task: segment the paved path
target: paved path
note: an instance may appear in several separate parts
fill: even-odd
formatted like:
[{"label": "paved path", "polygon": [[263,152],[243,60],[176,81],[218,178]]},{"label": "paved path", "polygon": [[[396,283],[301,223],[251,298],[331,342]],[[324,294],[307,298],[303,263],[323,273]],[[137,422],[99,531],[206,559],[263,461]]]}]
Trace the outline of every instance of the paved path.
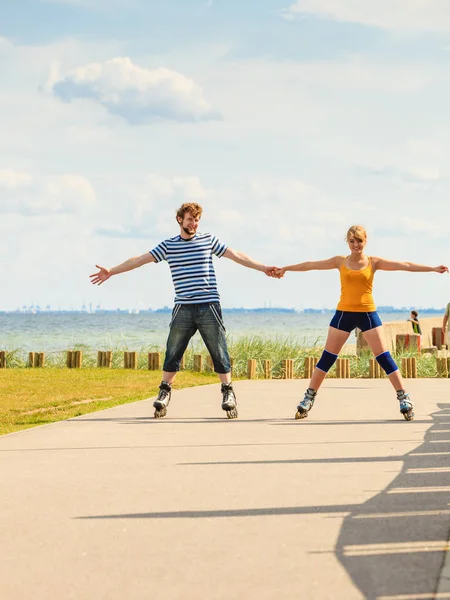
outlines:
[{"label": "paved path", "polygon": [[389,384],[386,380],[328,380],[309,418],[301,422],[292,419],[304,381],[237,381],[241,419],[228,421],[220,409],[218,384],[175,392],[167,418],[154,421],[149,400],[0,438],[0,596],[2,600],[211,600],[340,599],[427,600],[450,597],[449,563],[443,570],[450,527],[450,380],[411,380],[409,387],[416,404],[416,420],[409,423],[401,418]]}]

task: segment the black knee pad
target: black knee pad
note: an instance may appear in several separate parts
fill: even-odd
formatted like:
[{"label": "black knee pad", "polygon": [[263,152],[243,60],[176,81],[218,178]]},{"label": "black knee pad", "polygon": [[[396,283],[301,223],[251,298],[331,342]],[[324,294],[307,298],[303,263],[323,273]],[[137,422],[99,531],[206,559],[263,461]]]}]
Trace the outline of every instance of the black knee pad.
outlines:
[{"label": "black knee pad", "polygon": [[389,351],[386,351],[377,356],[376,355],[376,359],[380,365],[387,375],[389,375],[398,370],[398,367],[391,355]]},{"label": "black knee pad", "polygon": [[321,357],[317,363],[316,368],[326,373],[331,369],[338,357],[338,355],[331,353],[326,350],[324,350]]}]

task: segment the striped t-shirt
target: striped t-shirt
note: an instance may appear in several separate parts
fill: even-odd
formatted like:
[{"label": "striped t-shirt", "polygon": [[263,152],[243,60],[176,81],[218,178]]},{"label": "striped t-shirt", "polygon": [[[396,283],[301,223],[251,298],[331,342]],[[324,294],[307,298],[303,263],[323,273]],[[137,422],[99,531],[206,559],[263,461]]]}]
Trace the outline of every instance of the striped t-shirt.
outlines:
[{"label": "striped t-shirt", "polygon": [[182,304],[193,304],[205,302],[216,302],[220,301],[212,258],[213,254],[221,258],[227,249],[226,245],[222,243],[212,234],[197,234],[189,240],[183,239],[180,235],[163,241],[150,252],[157,262],[168,260],[175,289],[175,303]]}]

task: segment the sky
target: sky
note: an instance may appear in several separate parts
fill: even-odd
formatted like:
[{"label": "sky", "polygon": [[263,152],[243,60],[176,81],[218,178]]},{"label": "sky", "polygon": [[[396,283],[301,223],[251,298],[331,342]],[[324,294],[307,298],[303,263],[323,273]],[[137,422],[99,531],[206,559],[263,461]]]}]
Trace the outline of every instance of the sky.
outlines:
[{"label": "sky", "polygon": [[[200,231],[214,233],[222,242],[265,264],[278,266],[348,254],[345,233],[351,224],[364,224],[368,233],[367,254],[428,265],[450,264],[450,110],[450,0],[238,0],[22,0],[0,4],[0,310],[13,310],[27,304],[75,309],[84,304],[109,308],[155,308],[173,305],[174,292],[167,263],[154,264],[114,277],[98,288],[89,282],[96,264],[109,267],[146,252],[179,232],[174,213],[183,202],[198,202],[204,207]],[[223,258],[214,260],[223,307],[334,308],[339,298],[340,288],[338,271],[290,273],[278,281]],[[373,294],[378,305],[440,308],[450,302],[450,276],[433,273],[377,272]]]}]

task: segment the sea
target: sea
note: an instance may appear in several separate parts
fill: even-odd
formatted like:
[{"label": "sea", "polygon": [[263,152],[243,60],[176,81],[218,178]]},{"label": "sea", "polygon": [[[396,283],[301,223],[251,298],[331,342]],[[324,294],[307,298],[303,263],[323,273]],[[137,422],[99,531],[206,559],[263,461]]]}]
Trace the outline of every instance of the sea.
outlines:
[{"label": "sea", "polygon": [[[171,311],[131,312],[125,311],[115,312],[42,312],[34,314],[15,312],[0,313],[0,350],[14,350],[42,352],[53,352],[76,348],[94,350],[121,350],[140,351],[147,348],[164,349],[171,317]],[[223,309],[223,315],[229,341],[237,341],[243,337],[258,337],[282,340],[289,340],[304,346],[324,343],[333,311],[298,312],[293,310],[267,310]],[[382,321],[406,321],[409,317],[409,311],[379,312]],[[355,335],[351,334],[347,343],[356,343]],[[192,340],[194,344],[200,340],[198,332]]]}]

